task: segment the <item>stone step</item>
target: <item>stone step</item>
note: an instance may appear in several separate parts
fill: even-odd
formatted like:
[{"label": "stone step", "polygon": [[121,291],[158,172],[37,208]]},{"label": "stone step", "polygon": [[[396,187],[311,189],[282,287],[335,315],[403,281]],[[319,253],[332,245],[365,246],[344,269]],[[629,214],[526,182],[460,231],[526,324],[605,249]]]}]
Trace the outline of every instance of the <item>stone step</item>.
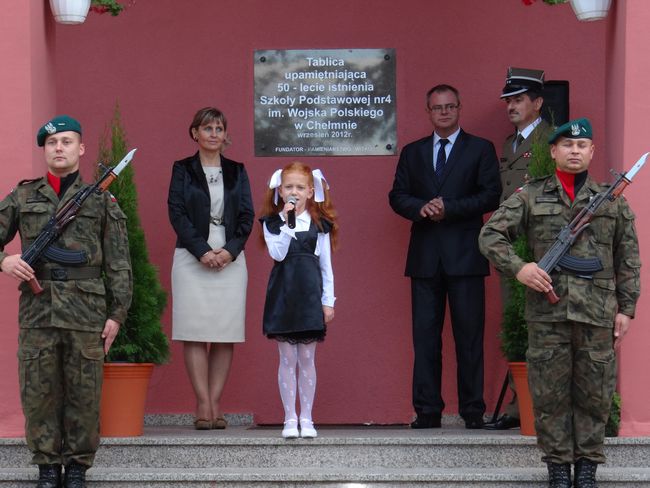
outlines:
[{"label": "stone step", "polygon": [[[183,486],[202,487],[215,486],[226,487],[305,487],[309,486],[353,488],[430,486],[458,488],[469,487],[546,487],[546,472],[534,437],[520,436],[517,431],[470,431],[458,426],[429,430],[413,430],[403,427],[320,427],[318,439],[281,439],[279,428],[256,428],[248,426],[229,426],[225,431],[196,431],[186,426],[147,426],[144,436],[128,438],[103,438],[94,468],[88,472],[91,487],[134,487],[138,488]],[[647,467],[650,456],[650,438],[607,438],[606,443],[607,464],[599,468],[600,487],[650,487],[650,471]],[[29,464],[31,457],[22,439],[0,439],[0,487],[33,487],[37,469]]]},{"label": "stone step", "polygon": [[[383,468],[499,468],[504,466],[518,468],[539,468],[541,456],[534,437],[521,436],[513,432],[473,431],[452,428],[439,430],[415,431],[406,428],[392,429],[371,428],[319,429],[319,438],[287,440],[280,438],[278,429],[254,429],[243,427],[230,427],[224,431],[198,431],[181,427],[147,427],[144,436],[127,438],[103,438],[95,463],[97,467],[152,468],[202,468],[208,466],[216,468],[273,468],[277,467],[352,468],[378,467]],[[606,444],[607,465],[611,467],[646,467],[650,454],[650,438],[607,438]],[[0,467],[28,467],[31,458],[23,439],[0,439]]]},{"label": "stone step", "polygon": [[[545,468],[475,469],[392,468],[340,469],[308,468],[291,468],[281,467],[260,469],[210,468],[155,468],[104,468],[94,467],[87,475],[89,488],[115,488],[122,487],[145,488],[167,488],[180,486],[196,488],[214,487],[217,482],[220,488],[240,488],[245,487],[282,488],[325,487],[353,488],[396,487],[405,488],[414,487],[487,488],[540,488],[548,486]],[[603,488],[625,487],[633,488],[650,486],[650,468],[600,468],[598,472],[599,486]],[[0,488],[32,488],[37,477],[35,468],[0,469]]]}]

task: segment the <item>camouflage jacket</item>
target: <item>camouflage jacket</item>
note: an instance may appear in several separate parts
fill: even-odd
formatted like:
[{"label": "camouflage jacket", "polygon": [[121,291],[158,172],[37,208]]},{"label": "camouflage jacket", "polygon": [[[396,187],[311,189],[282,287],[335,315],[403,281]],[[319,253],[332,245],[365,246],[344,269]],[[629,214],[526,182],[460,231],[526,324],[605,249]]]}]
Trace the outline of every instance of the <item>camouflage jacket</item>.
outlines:
[{"label": "camouflage jacket", "polygon": [[[560,300],[559,304],[549,305],[545,295],[527,288],[525,316],[526,321],[550,322],[570,320],[611,328],[617,311],[633,317],[640,292],[640,259],[633,214],[625,199],[621,197],[600,207],[590,225],[581,233],[571,249],[570,254],[577,257],[599,257],[605,269],[594,274],[593,279],[582,278],[563,272],[551,272],[554,289]],[[484,226],[480,234],[479,243],[481,251],[499,271],[510,277],[516,275],[526,262],[515,254],[512,243],[521,235],[525,235],[536,262],[540,260],[563,226],[569,223],[588,202],[590,197],[606,188],[597,184],[588,177],[572,204],[555,175],[530,182],[504,202]]]},{"label": "camouflage jacket", "polygon": [[[132,277],[126,229],[126,217],[112,197],[106,192],[100,195],[94,194],[85,201],[76,217],[65,229],[55,245],[60,248],[72,250],[85,250],[89,261],[83,266],[100,267],[102,277],[89,279],[61,281],[39,280],[45,292],[35,296],[25,282],[20,284],[19,323],[21,328],[55,327],[87,331],[102,330],[107,317],[124,324],[131,301],[132,287]],[[79,176],[60,200],[44,177],[19,184],[0,204],[0,261],[5,258],[4,248],[19,232],[23,249],[27,248],[46,224],[51,216],[85,185]],[[37,270],[62,266],[42,259],[32,267]]]}]

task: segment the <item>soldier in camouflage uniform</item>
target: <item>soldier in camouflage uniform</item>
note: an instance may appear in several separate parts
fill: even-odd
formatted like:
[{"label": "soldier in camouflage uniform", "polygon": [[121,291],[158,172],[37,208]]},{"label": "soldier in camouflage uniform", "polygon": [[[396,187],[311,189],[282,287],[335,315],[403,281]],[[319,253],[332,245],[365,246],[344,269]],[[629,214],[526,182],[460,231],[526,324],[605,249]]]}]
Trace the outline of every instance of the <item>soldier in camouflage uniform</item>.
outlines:
[{"label": "soldier in camouflage uniform", "polygon": [[[616,380],[615,348],[629,327],[640,292],[640,260],[633,213],[623,196],[600,207],[589,227],[581,233],[571,249],[571,255],[582,258],[598,257],[604,266],[589,279],[561,272],[548,275],[535,264],[550,247],[561,228],[571,221],[593,195],[606,189],[592,180],[586,173],[594,151],[590,122],[586,119],[578,119],[559,127],[550,138],[551,154],[556,163],[556,174],[530,182],[503,203],[482,229],[479,240],[481,251],[502,273],[515,277],[527,287],[525,317],[529,328],[528,369],[539,444],[544,453],[543,460],[548,464],[550,487],[571,487],[571,464],[575,464],[574,486],[580,488],[595,487],[596,465],[605,461],[603,451],[604,433]],[[521,234],[526,235],[536,262],[526,263],[515,254],[512,243]],[[549,303],[544,294],[553,289],[561,301],[554,305]]]},{"label": "soldier in camouflage uniform", "polygon": [[[68,250],[85,251],[88,261],[75,266],[62,265],[44,258],[31,268],[19,255],[5,254],[4,248],[19,232],[23,250],[35,239],[50,217],[84,186],[79,174],[79,159],[84,153],[79,122],[67,116],[58,116],[39,130],[36,142],[43,147],[48,170],[46,177],[22,181],[0,204],[0,265],[2,272],[20,281],[19,320],[19,367],[21,399],[26,422],[26,439],[33,456],[33,462],[39,466],[39,488],[69,487],[76,488],[85,486],[85,470],[92,465],[99,442],[99,408],[103,374],[103,360],[126,317],[131,299],[132,279],[126,232],[126,217],[108,193],[94,194],[85,201],[77,216],[65,229],[55,246]],[[34,295],[26,282],[35,277],[44,289],[42,294]],[[61,485],[61,465],[65,465],[65,477]]]}]

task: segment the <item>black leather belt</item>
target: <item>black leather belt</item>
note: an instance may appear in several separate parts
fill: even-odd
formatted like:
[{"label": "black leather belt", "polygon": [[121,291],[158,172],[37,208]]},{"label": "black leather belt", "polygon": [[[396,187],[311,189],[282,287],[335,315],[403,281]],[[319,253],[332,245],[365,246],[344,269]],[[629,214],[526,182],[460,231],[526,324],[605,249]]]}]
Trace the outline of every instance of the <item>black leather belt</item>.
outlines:
[{"label": "black leather belt", "polygon": [[74,280],[93,279],[101,277],[101,267],[62,267],[42,269],[36,271],[36,278],[40,280],[63,281]]}]

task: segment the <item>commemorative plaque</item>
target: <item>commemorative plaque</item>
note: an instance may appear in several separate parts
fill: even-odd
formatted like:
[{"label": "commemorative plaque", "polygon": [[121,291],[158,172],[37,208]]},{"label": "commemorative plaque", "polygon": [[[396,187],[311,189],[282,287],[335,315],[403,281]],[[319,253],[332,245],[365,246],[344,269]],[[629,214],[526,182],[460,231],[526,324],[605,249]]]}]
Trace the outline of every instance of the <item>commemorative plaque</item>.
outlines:
[{"label": "commemorative plaque", "polygon": [[396,155],[395,49],[343,49],[338,50],[259,50],[254,53],[255,105],[255,156],[338,156],[361,155]]}]

